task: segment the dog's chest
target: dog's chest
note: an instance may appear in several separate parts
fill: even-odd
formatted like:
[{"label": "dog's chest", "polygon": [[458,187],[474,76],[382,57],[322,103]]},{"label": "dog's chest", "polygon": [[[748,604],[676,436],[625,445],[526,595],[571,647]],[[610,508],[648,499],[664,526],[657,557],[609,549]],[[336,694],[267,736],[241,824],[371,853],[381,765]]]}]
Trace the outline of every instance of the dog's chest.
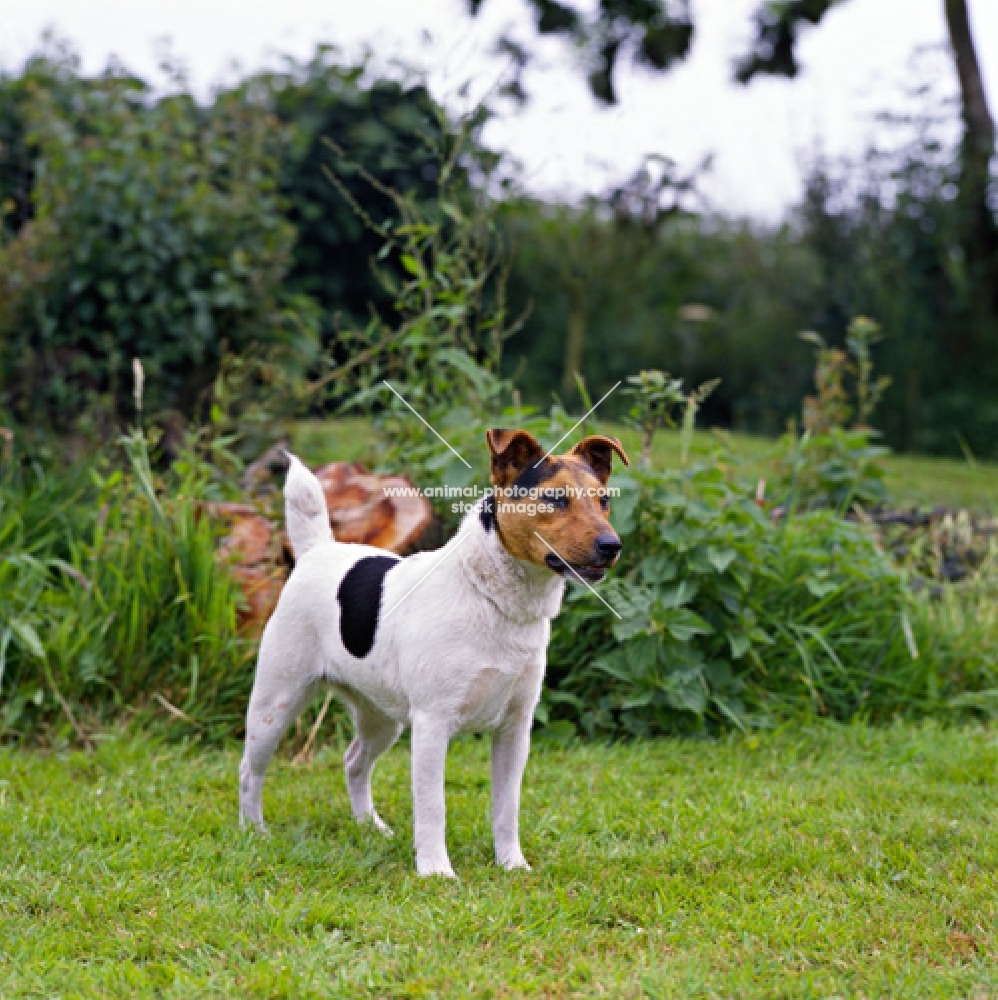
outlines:
[{"label": "dog's chest", "polygon": [[484,629],[482,636],[483,641],[474,655],[464,660],[465,676],[457,711],[459,728],[466,730],[487,730],[497,728],[507,716],[511,702],[523,700],[539,687],[544,668],[545,652],[549,630],[547,621],[525,628],[507,629],[491,635]]},{"label": "dog's chest", "polygon": [[457,713],[457,721],[459,730],[485,730],[497,728],[507,715],[510,702],[523,680],[522,674],[511,673],[495,667],[483,667],[474,672],[465,689]]}]

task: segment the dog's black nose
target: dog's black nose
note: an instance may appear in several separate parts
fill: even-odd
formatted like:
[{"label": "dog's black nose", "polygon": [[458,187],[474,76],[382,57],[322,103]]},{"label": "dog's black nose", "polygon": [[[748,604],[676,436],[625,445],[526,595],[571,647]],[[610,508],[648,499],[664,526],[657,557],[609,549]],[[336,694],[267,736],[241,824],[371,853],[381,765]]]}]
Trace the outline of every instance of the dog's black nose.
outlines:
[{"label": "dog's black nose", "polygon": [[616,558],[622,549],[622,544],[619,539],[615,534],[604,534],[597,538],[595,544],[596,551],[600,558],[608,562]]}]

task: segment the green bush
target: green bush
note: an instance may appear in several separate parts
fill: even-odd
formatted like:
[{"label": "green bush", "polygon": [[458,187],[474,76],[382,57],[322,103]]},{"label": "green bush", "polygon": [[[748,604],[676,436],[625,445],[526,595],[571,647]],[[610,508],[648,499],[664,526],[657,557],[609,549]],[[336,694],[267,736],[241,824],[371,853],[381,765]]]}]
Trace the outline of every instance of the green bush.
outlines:
[{"label": "green bush", "polygon": [[[307,61],[285,60],[280,70],[249,77],[229,96],[264,102],[286,128],[289,140],[282,147],[280,184],[287,215],[297,232],[286,286],[307,295],[322,307],[325,340],[344,357],[343,345],[337,345],[338,330],[352,323],[364,323],[373,308],[390,311],[392,299],[372,265],[385,241],[365,220],[380,225],[395,218],[396,206],[390,192],[398,192],[422,203],[433,204],[441,171],[440,153],[448,128],[446,115],[419,80],[378,77],[366,63],[346,64],[333,46],[319,46]],[[402,274],[398,260],[380,257],[377,268]],[[362,206],[361,216],[327,176],[331,169],[354,204]],[[349,163],[332,152],[330,139],[349,153]],[[376,186],[368,183],[367,177],[377,178]]]},{"label": "green bush", "polygon": [[647,735],[731,724],[743,727],[803,709],[846,719],[858,712],[875,715],[910,706],[922,668],[911,656],[904,629],[907,601],[902,573],[878,550],[870,533],[826,510],[774,520],[749,495],[728,480],[715,459],[670,472],[639,471],[615,476],[611,484],[622,489],[612,518],[624,544],[623,557],[603,592],[611,612],[587,591],[571,589],[563,612],[555,622],[550,656],[553,690],[547,699],[547,715],[570,720],[590,735],[620,732]]},{"label": "green bush", "polygon": [[[734,475],[735,463],[721,451],[691,466],[686,462],[695,414],[705,395],[704,388],[687,397],[682,468],[656,473],[643,461],[639,471],[613,479],[623,492],[614,519],[625,553],[606,590],[609,611],[584,592],[572,593],[553,629],[551,659],[554,682],[541,716],[589,733],[649,735],[734,724],[741,728],[804,710],[839,718],[885,718],[893,714],[987,707],[993,703],[997,667],[980,654],[998,639],[993,608],[972,631],[961,626],[962,612],[985,603],[979,593],[948,595],[942,611],[912,592],[908,574],[884,550],[864,510],[885,500],[883,456],[868,422],[887,380],[874,380],[869,348],[878,333],[871,322],[859,319],[850,326],[850,356],[819,344],[815,396],[804,401],[804,434],[788,434],[782,443],[784,472],[774,505]],[[648,453],[656,426],[669,421],[681,398],[680,383],[660,373],[644,373],[631,381]]]},{"label": "green bush", "polygon": [[210,738],[239,730],[251,681],[254,644],[237,633],[238,590],[216,556],[216,535],[199,502],[205,483],[170,480],[168,490],[155,487],[143,440],[133,435],[127,442],[132,459],[126,472],[95,473],[91,462],[68,471],[7,462],[0,479],[0,739],[44,736],[50,741],[87,739],[90,731],[147,705],[182,729]]},{"label": "green bush", "polygon": [[[158,99],[144,82],[115,69],[90,79],[70,48],[50,40],[18,73],[0,73],[0,405],[24,425],[43,420],[62,429],[77,420],[103,431],[108,417],[127,418],[130,359],[142,357],[150,376],[150,412],[171,408],[191,417],[224,357],[263,359],[312,373],[320,340],[334,363],[349,362],[353,342],[341,335],[343,327],[366,322],[373,309],[391,313],[393,296],[381,279],[406,274],[397,253],[378,254],[385,242],[377,227],[394,218],[396,190],[420,203],[432,204],[443,168],[462,177],[485,156],[475,142],[465,145],[459,162],[441,163],[449,122],[422,84],[410,77],[388,78],[373,75],[367,63],[346,64],[332,47],[320,46],[308,61],[286,60],[280,70],[252,75],[201,104],[190,95],[181,73],[175,73],[176,94]],[[331,139],[349,151],[349,158],[333,153]]]},{"label": "green bush", "polygon": [[23,424],[73,425],[85,411],[129,416],[132,358],[142,357],[149,374],[151,411],[174,407],[189,413],[214,378],[224,350],[238,353],[295,336],[295,350],[308,353],[312,313],[306,300],[285,297],[280,285],[289,265],[295,232],[283,217],[278,189],[281,131],[267,109],[248,100],[221,99],[204,109],[186,92],[155,100],[144,86],[131,78],[109,76],[58,90],[37,84],[26,107],[26,134],[34,165],[30,220],[0,247],[0,400]]}]

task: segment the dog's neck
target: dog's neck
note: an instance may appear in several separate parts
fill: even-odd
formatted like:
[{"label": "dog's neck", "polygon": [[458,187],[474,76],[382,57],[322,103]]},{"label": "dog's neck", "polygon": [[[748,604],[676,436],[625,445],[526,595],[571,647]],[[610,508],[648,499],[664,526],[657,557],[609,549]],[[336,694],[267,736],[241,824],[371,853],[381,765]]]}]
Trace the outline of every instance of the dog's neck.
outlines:
[{"label": "dog's neck", "polygon": [[455,559],[472,586],[507,618],[516,623],[525,624],[555,617],[560,610],[566,581],[548,568],[515,558],[506,550],[494,522],[489,529],[483,523],[478,505],[465,516],[457,535],[449,544],[459,547]]}]

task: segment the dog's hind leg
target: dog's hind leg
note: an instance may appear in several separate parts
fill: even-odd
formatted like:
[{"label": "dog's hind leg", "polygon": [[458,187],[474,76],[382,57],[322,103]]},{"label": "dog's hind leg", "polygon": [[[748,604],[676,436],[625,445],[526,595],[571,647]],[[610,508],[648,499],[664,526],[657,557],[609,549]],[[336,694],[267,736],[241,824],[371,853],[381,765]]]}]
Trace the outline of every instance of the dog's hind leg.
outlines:
[{"label": "dog's hind leg", "polygon": [[244,824],[248,822],[263,830],[265,826],[262,813],[262,788],[266,769],[283,735],[292,721],[297,717],[314,690],[315,683],[306,677],[297,683],[290,682],[287,675],[276,671],[258,670],[247,715],[245,750],[240,767],[240,821]]},{"label": "dog's hind leg", "polygon": [[353,694],[346,697],[355,725],[355,737],[346,751],[344,758],[347,785],[353,813],[358,820],[369,820],[381,831],[390,835],[391,831],[378,814],[373,803],[371,783],[373,769],[378,758],[396,742],[402,730],[402,725],[381,712],[367,700]]}]

